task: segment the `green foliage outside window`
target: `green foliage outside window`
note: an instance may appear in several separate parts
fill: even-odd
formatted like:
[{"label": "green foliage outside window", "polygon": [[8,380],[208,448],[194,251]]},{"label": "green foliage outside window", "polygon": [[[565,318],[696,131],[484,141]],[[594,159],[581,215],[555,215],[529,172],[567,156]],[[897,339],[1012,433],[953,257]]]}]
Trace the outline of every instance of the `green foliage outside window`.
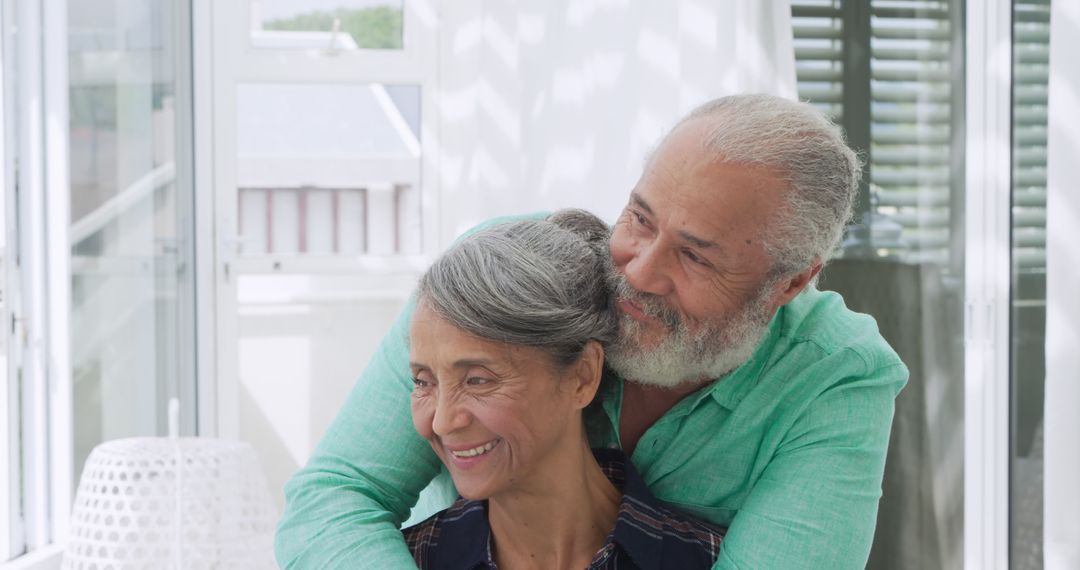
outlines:
[{"label": "green foliage outside window", "polygon": [[350,34],[361,49],[402,49],[402,39],[403,20],[401,8],[386,6],[360,9],[349,9],[339,8],[332,12],[326,11],[316,11],[297,15],[291,18],[268,21],[264,23],[264,29],[271,30],[306,31],[332,31],[335,18],[340,21],[339,32]]}]

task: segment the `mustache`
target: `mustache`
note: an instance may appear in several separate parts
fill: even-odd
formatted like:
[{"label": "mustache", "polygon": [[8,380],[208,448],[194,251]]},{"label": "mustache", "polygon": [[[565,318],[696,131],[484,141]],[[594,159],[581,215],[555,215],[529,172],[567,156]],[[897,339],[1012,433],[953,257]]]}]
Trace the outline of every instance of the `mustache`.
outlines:
[{"label": "mustache", "polygon": [[672,332],[682,324],[682,318],[679,312],[654,294],[639,291],[630,285],[625,276],[612,270],[608,276],[609,287],[616,301],[630,301],[642,310],[646,314],[656,319]]}]

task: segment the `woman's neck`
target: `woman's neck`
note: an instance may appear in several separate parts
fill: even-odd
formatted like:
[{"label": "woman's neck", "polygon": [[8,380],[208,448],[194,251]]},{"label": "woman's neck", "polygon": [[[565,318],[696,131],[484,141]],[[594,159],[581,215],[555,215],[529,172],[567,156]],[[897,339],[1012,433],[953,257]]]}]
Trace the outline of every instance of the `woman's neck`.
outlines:
[{"label": "woman's neck", "polygon": [[516,486],[514,490],[489,498],[488,513],[494,546],[494,561],[499,568],[527,569],[532,568],[555,569],[587,567],[615,525],[621,494],[603,473],[587,445],[544,465],[551,477],[544,477],[540,474],[529,484]]}]

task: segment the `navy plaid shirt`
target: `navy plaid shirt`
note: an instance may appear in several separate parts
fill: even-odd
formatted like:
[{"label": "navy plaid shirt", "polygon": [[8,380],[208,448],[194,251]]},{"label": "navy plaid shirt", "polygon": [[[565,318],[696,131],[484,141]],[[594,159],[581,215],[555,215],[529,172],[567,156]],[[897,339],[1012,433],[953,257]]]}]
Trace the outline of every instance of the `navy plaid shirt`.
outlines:
[{"label": "navy plaid shirt", "polygon": [[[626,569],[677,569],[711,568],[717,557],[725,529],[699,521],[672,509],[653,497],[625,454],[618,450],[594,449],[594,454],[603,472],[622,494],[615,526],[589,566],[589,570]],[[461,498],[450,507],[417,524],[402,531],[417,564],[421,570],[497,570],[492,555],[486,501],[474,501]]]}]

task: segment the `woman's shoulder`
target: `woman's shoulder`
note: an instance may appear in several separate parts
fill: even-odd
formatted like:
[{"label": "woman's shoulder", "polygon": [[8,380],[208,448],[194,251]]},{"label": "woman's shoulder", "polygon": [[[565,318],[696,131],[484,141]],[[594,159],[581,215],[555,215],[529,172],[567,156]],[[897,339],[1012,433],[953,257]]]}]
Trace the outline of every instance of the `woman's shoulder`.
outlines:
[{"label": "woman's shoulder", "polygon": [[625,508],[637,518],[644,520],[649,520],[651,525],[663,531],[665,535],[677,540],[688,541],[697,541],[709,544],[718,544],[726,533],[726,527],[719,526],[695,517],[656,499],[647,502],[628,496],[625,502]]},{"label": "woman's shoulder", "polygon": [[411,549],[413,547],[410,539],[419,543],[437,536],[439,531],[445,524],[457,522],[478,510],[482,512],[485,508],[483,501],[474,501],[459,497],[450,507],[435,513],[428,518],[412,526],[400,529]]},{"label": "woman's shoulder", "polygon": [[606,475],[623,492],[616,524],[611,538],[639,568],[709,568],[717,558],[726,529],[691,516],[655,498],[651,493],[629,459],[620,450],[593,450]]},{"label": "woman's shoulder", "polygon": [[658,501],[643,501],[629,495],[624,495],[612,539],[634,564],[629,566],[645,569],[662,568],[711,568],[719,556],[721,544],[726,530],[722,528],[689,516]]},{"label": "woman's shoulder", "polygon": [[460,549],[463,545],[460,540],[454,540],[452,536],[483,536],[486,541],[488,527],[485,502],[460,498],[448,508],[438,512],[421,522],[401,530],[403,537],[419,568],[429,568],[433,559],[446,558],[448,548]]}]

